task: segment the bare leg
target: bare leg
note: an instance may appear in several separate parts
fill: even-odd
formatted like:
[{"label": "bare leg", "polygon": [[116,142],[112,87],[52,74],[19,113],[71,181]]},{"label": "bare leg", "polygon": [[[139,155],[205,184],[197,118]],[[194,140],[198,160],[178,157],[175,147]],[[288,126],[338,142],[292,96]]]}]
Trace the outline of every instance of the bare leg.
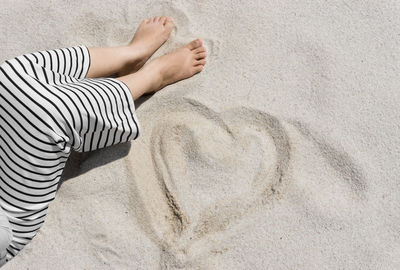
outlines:
[{"label": "bare leg", "polygon": [[143,20],[139,26],[134,36],[128,45],[124,46],[101,48],[89,48],[91,63],[87,76],[89,78],[106,77],[117,73],[120,76],[139,70],[156,50],[167,40],[174,26],[172,18],[164,16],[155,17]]},{"label": "bare leg", "polygon": [[116,78],[127,84],[132,94],[134,101],[145,93],[149,93],[157,91],[168,85],[184,79],[188,78],[201,71],[206,62],[205,58],[206,56],[206,49],[202,46],[202,42],[200,39],[196,39],[185,46],[178,49],[171,53],[158,58],[152,61],[137,72]]},{"label": "bare leg", "polygon": [[128,60],[132,57],[131,52],[127,46],[119,46],[117,47],[93,48],[89,48],[90,57],[91,61],[90,66],[88,73],[86,77],[91,78],[106,77],[115,74],[120,70],[126,65]]}]

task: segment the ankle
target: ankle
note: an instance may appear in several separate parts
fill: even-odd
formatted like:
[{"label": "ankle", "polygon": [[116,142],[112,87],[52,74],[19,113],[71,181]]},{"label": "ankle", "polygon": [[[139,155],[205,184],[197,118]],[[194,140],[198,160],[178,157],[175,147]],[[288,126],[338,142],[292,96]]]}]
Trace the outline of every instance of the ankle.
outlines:
[{"label": "ankle", "polygon": [[163,78],[162,73],[160,67],[153,61],[143,67],[143,68],[138,75],[145,77],[148,81],[149,82],[149,86],[146,92],[147,93],[151,93],[160,89],[163,87]]},{"label": "ankle", "polygon": [[133,64],[138,59],[138,55],[137,51],[133,50],[131,46],[127,45],[126,46],[122,46],[118,47],[120,57],[123,59],[122,62],[122,66],[125,67],[125,66]]},{"label": "ankle", "polygon": [[160,71],[157,69],[148,65],[142,69],[134,73],[122,76],[117,78],[126,84],[130,90],[132,94],[134,100],[138,99],[142,95],[154,92],[160,89],[162,85],[162,77]]}]

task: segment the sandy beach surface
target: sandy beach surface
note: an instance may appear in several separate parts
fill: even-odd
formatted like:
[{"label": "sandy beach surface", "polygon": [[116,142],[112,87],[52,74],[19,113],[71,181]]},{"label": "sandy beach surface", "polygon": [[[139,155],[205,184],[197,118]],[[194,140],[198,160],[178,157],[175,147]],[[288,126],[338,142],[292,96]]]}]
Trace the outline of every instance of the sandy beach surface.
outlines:
[{"label": "sandy beach surface", "polygon": [[1,61],[28,52],[79,45],[96,46],[113,46],[125,44],[130,40],[142,19],[163,14],[175,18],[175,27],[169,39],[153,57],[165,54],[197,37],[202,38],[208,51],[207,63],[201,74],[169,86],[155,94],[135,101],[136,110],[143,132],[137,140],[85,154],[73,153],[64,172],[62,185],[50,207],[46,222],[34,239],[3,269],[296,269],[400,269],[400,92],[400,1],[280,1],[127,1],[1,0],[0,19]]}]

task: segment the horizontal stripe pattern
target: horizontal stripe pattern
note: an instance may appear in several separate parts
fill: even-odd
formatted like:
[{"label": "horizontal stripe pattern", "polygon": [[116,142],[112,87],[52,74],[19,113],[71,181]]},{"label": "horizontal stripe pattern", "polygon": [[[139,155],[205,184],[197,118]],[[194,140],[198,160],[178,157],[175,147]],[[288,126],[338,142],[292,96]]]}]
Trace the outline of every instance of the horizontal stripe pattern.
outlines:
[{"label": "horizontal stripe pattern", "polygon": [[40,51],[22,55],[7,60],[0,65],[0,205],[9,219],[13,234],[13,239],[7,250],[7,260],[12,259],[25,245],[31,241],[44,222],[49,204],[55,197],[60,178],[71,151],[86,152],[137,139],[140,133],[140,126],[136,116],[134,103],[130,90],[123,82],[113,78],[86,78],[90,65],[90,56],[88,48],[84,45],[73,47]]}]

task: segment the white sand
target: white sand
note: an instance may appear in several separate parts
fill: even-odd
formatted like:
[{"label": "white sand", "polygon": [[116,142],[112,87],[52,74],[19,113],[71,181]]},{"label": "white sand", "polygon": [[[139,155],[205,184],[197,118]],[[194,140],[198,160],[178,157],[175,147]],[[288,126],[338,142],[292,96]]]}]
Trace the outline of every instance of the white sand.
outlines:
[{"label": "white sand", "polygon": [[129,41],[141,19],[165,13],[175,19],[176,27],[169,40],[155,56],[161,55],[197,37],[202,37],[208,50],[208,62],[203,72],[190,79],[170,86],[148,99],[140,99],[135,105],[144,132],[138,140],[92,153],[79,163],[80,155],[73,155],[65,172],[69,179],[64,182],[51,206],[46,222],[34,240],[3,269],[400,269],[400,110],[399,78],[400,66],[400,1],[392,1],[173,1],[31,1],[1,0],[0,19],[1,61],[31,51],[83,44],[90,46],[119,45]]}]

